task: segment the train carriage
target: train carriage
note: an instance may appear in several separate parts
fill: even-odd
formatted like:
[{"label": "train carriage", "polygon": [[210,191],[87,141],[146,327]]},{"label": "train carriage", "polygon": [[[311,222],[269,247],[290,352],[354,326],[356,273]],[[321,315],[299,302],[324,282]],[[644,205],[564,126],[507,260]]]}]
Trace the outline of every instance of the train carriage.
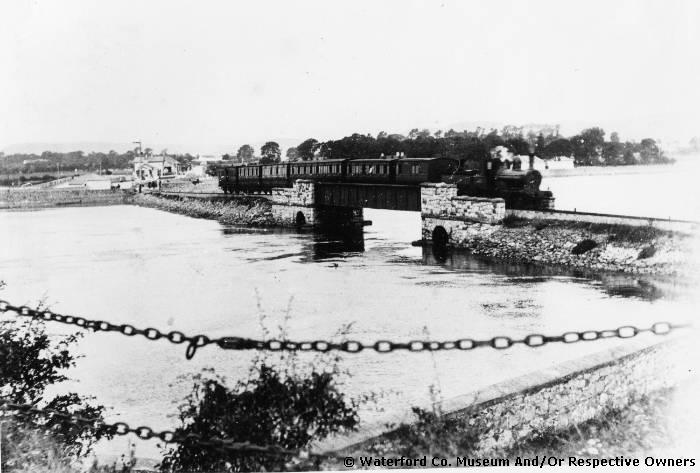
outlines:
[{"label": "train carriage", "polygon": [[344,179],[346,172],[346,166],[347,160],[343,159],[335,159],[329,160],[318,161],[315,178],[322,181],[333,182],[340,182]]},{"label": "train carriage", "polygon": [[261,166],[257,165],[238,166],[237,181],[237,191],[247,193],[256,192],[260,192],[262,187],[261,184]]},{"label": "train carriage", "polygon": [[347,162],[347,168],[345,182],[370,183],[380,183],[393,184],[396,176],[396,164],[399,159],[355,159]]},{"label": "train carriage", "polygon": [[299,179],[314,179],[316,176],[316,172],[318,165],[318,161],[300,161],[289,164],[289,176],[292,181]]},{"label": "train carriage", "polygon": [[419,184],[422,182],[440,182],[443,176],[448,176],[454,174],[459,169],[459,161],[454,159],[446,158],[405,158],[397,161],[396,172],[396,184]]},{"label": "train carriage", "polygon": [[271,192],[272,187],[286,187],[290,186],[289,165],[286,163],[277,163],[279,164],[263,165],[261,166],[262,186],[262,190],[266,192]]}]

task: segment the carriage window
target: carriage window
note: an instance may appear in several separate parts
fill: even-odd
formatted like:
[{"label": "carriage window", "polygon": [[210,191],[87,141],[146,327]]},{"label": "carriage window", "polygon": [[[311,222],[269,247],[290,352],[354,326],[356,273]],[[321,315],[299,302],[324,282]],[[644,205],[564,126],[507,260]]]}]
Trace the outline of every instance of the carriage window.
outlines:
[{"label": "carriage window", "polygon": [[412,174],[416,175],[421,173],[421,168],[420,164],[415,164],[411,166],[411,174]]},{"label": "carriage window", "polygon": [[367,168],[367,174],[373,174],[375,171],[375,166],[373,165],[369,165]]}]

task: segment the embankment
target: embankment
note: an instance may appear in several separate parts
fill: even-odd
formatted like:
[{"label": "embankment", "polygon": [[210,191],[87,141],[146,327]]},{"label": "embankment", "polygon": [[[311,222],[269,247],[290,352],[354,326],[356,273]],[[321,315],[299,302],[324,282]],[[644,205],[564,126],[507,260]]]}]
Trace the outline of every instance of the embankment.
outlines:
[{"label": "embankment", "polygon": [[667,231],[651,227],[640,227],[582,222],[525,219],[509,217],[504,220],[503,225],[494,225],[486,231],[476,233],[463,244],[465,248],[477,255],[523,263],[544,263],[584,269],[666,275],[682,274],[692,270],[697,257],[697,238],[693,235]]},{"label": "embankment", "polygon": [[[687,356],[693,342],[689,335],[673,336],[670,340],[646,339],[630,340],[625,343],[575,360],[565,362],[493,385],[488,388],[443,401],[439,405],[439,409],[447,418],[456,420],[462,439],[471,439],[468,446],[462,441],[458,443],[466,451],[459,454],[489,455],[510,448],[517,444],[560,432],[616,409],[624,409],[654,392],[671,387],[688,378],[696,363]],[[364,426],[359,432],[330,439],[319,445],[320,449],[350,455],[371,451],[393,452],[406,447],[401,426],[413,423],[416,419],[412,413],[405,412],[392,418],[387,422]],[[441,445],[443,432],[434,432],[433,445]]]},{"label": "embankment", "polygon": [[83,188],[79,189],[11,189],[0,192],[0,209],[28,209],[73,206],[96,206],[129,204],[133,198],[131,192],[119,190],[90,190]]},{"label": "embankment", "polygon": [[135,194],[133,204],[148,207],[198,218],[214,219],[226,224],[232,224],[262,226],[272,226],[276,223],[272,214],[270,201],[262,197],[247,196],[235,197],[227,197],[223,194],[219,197],[203,199],[192,197],[172,196],[149,194]]}]

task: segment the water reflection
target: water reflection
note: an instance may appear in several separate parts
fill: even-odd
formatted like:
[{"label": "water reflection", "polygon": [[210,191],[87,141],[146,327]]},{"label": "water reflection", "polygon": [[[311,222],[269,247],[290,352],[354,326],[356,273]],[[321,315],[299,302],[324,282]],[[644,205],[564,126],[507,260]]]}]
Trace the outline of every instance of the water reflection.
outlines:
[{"label": "water reflection", "polygon": [[544,283],[556,277],[593,280],[607,295],[628,298],[636,298],[651,301],[680,294],[688,288],[680,287],[678,282],[667,278],[644,275],[633,275],[621,273],[604,273],[581,269],[510,262],[477,256],[465,251],[452,250],[448,251],[431,247],[424,247],[422,253],[422,263],[426,265],[439,265],[452,271],[490,272],[508,276],[506,282],[512,284],[533,283]]},{"label": "water reflection", "polygon": [[[506,277],[501,283],[509,285],[545,283],[555,278],[563,278],[587,281],[610,296],[654,301],[666,297],[672,298],[688,290],[677,281],[666,278],[644,275],[598,272],[590,270],[512,262],[474,255],[465,251],[428,246],[422,248],[420,261],[401,255],[390,255],[386,262],[393,264],[414,264],[419,263],[426,266],[438,266],[450,271],[474,273],[495,273]],[[305,229],[259,228],[232,226],[222,227],[222,234],[229,236],[252,235],[281,235],[294,238],[301,246],[293,251],[284,251],[267,256],[257,255],[249,260],[254,261],[265,260],[267,261],[292,258],[301,263],[327,261],[332,263],[351,258],[361,257],[365,252],[365,233],[363,228],[316,231]],[[370,240],[378,240],[374,236],[368,235]]]},{"label": "water reflection", "polygon": [[364,238],[363,230],[360,228],[355,230],[332,232],[327,231],[313,234],[311,240],[304,243],[305,250],[304,255],[301,260],[302,262],[341,259],[358,256],[365,251]]}]

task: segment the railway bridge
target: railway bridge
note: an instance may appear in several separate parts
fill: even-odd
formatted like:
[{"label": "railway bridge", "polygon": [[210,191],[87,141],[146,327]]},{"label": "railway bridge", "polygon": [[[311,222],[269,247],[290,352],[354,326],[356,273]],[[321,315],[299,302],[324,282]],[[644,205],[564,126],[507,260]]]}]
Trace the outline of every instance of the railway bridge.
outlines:
[{"label": "railway bridge", "polygon": [[363,223],[363,208],[370,208],[421,212],[422,224],[422,235],[425,240],[433,240],[436,244],[457,246],[478,232],[491,231],[502,221],[506,214],[505,201],[500,198],[483,198],[457,195],[457,185],[444,183],[425,183],[418,185],[398,185],[318,182],[310,180],[296,180],[291,188],[273,188],[271,197],[273,218],[282,226],[314,225],[319,227],[328,226],[357,226]]}]

